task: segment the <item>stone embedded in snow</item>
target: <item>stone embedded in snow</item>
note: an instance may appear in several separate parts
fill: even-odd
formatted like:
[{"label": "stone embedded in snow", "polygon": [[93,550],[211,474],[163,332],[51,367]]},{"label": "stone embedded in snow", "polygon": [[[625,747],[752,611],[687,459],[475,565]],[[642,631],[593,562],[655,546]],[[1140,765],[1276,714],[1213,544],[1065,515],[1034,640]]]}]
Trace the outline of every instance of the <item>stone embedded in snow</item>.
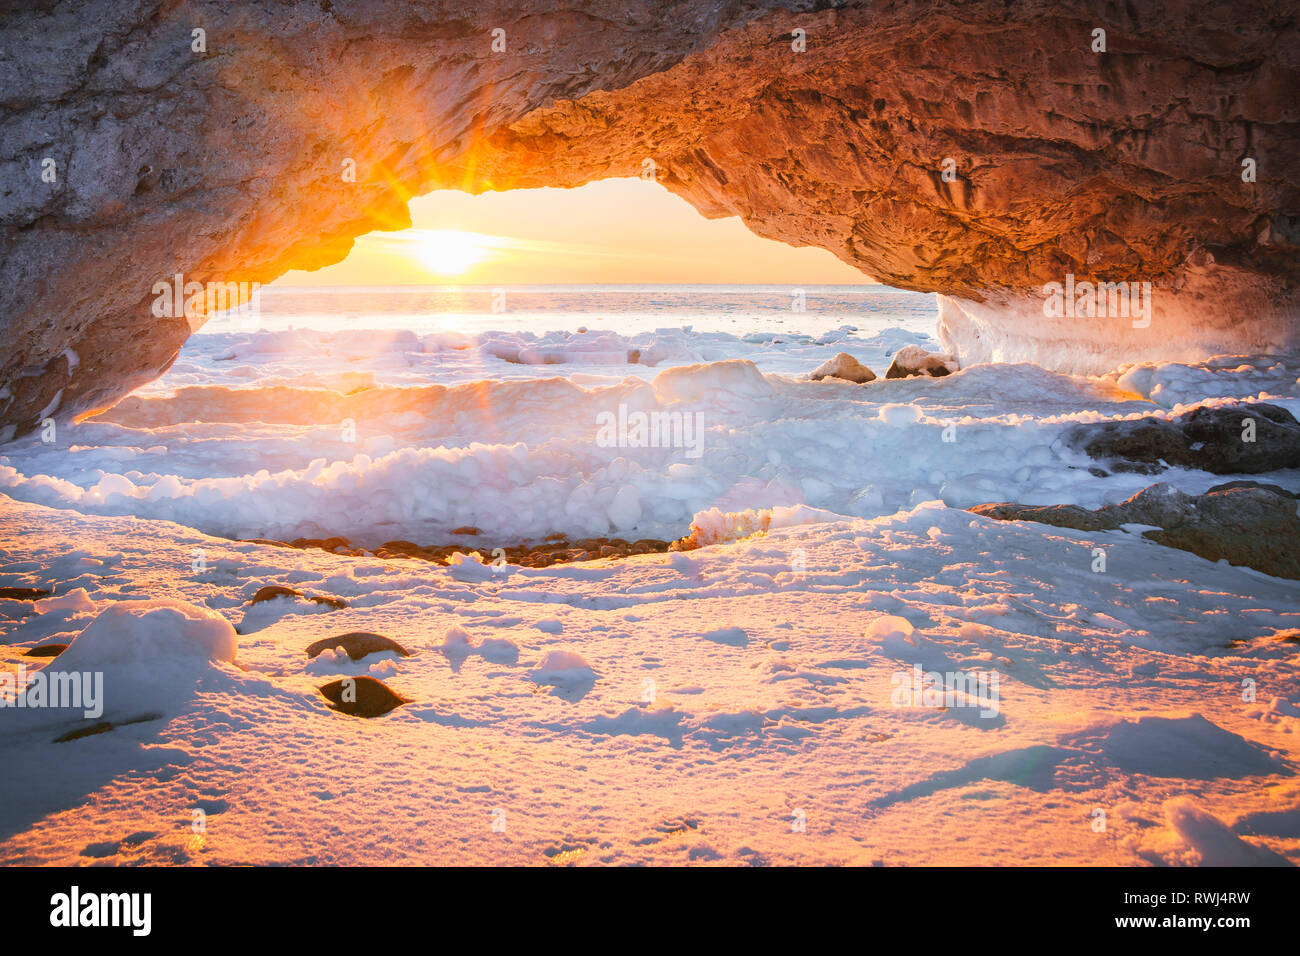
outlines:
[{"label": "stone embedded in snow", "polygon": [[960,366],[954,357],[928,351],[918,345],[910,344],[902,347],[897,351],[886,373],[886,379],[895,379],[923,375],[933,377],[942,377],[959,370]]},{"label": "stone embedded in snow", "polygon": [[51,592],[47,590],[36,588],[10,587],[0,587],[0,599],[24,601],[32,601],[49,596]]},{"label": "stone embedded in snow", "polygon": [[57,656],[67,649],[68,645],[61,643],[48,643],[30,648],[23,656],[34,658],[49,658]]},{"label": "stone embedded in snow", "polygon": [[116,722],[102,721],[79,727],[64,733],[53,739],[55,743],[67,742],[112,731],[118,727],[160,719],[163,715],[155,713],[145,713],[126,719],[122,719]]},{"label": "stone embedded in snow", "polygon": [[1283,497],[1300,498],[1300,493],[1292,492],[1275,484],[1258,482],[1249,480],[1237,480],[1219,484],[1207,489],[1206,494],[1219,491],[1230,490],[1237,488],[1254,488],[1268,491]]},{"label": "stone embedded in snow", "polygon": [[293,598],[302,596],[302,592],[287,587],[275,585],[267,585],[258,589],[248,603],[255,604],[283,597]]},{"label": "stone embedded in snow", "polygon": [[276,585],[267,585],[260,588],[248,602],[253,605],[272,600],[285,597],[293,599],[301,598],[307,601],[337,609],[345,608],[348,604],[343,599],[321,595],[308,595],[293,588]]},{"label": "stone embedded in snow", "polygon": [[410,653],[400,644],[385,636],[368,632],[350,632],[339,636],[316,641],[307,648],[308,658],[314,658],[326,650],[342,649],[354,662],[371,653],[392,652],[404,657],[409,657]]},{"label": "stone embedded in snow", "polygon": [[861,384],[875,380],[876,376],[871,370],[857,361],[857,359],[847,353],[841,352],[817,367],[810,375],[811,381],[820,381],[826,378],[833,378]]},{"label": "stone embedded in snow", "polygon": [[319,688],[334,710],[353,716],[365,718],[379,717],[410,701],[394,692],[383,682],[371,677],[362,675],[334,681]]},{"label": "stone embedded in snow", "polygon": [[1212,561],[1224,560],[1279,577],[1300,580],[1300,524],[1295,499],[1258,487],[1229,487],[1196,496],[1186,495],[1167,483],[1150,485],[1125,501],[1092,511],[1073,505],[1037,506],[1002,503],[978,505],[968,510],[998,520],[1024,520],[1087,531],[1113,530],[1128,525],[1144,525],[1157,529],[1142,531],[1143,536],[1166,546],[1188,551]]},{"label": "stone embedded in snow", "polygon": [[1065,444],[1105,464],[1111,471],[1155,474],[1170,466],[1193,468],[1217,474],[1251,474],[1300,467],[1300,423],[1286,408],[1268,403],[1248,402],[1222,405],[1204,405],[1170,420],[1151,417],[1133,420],[1086,423],[1071,428],[1064,437]]}]

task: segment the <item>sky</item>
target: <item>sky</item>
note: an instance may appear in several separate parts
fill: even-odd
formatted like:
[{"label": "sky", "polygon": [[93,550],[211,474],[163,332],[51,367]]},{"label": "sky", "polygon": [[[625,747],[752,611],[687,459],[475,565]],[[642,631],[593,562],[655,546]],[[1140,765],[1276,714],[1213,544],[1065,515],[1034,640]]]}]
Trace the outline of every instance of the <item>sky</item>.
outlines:
[{"label": "sky", "polygon": [[312,273],[293,271],[276,281],[276,286],[322,286],[434,284],[446,285],[760,283],[803,285],[867,283],[871,280],[824,249],[793,247],[753,235],[738,218],[708,220],[657,183],[634,178],[597,181],[575,189],[550,188],[486,193],[476,196],[444,189],[411,201],[412,228],[398,232],[375,232],[359,238],[346,260]]}]

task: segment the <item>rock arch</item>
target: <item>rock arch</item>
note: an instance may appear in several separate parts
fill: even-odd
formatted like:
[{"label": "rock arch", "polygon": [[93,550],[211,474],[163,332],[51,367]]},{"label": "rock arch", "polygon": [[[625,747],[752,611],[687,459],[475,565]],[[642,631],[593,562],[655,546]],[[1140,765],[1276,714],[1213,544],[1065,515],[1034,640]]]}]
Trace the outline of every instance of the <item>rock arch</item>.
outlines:
[{"label": "rock arch", "polygon": [[[1057,2],[820,2],[805,0],[462,3],[325,0],[288,5],[92,0],[84,4],[0,2],[0,437],[105,406],[165,370],[192,329],[184,318],[151,314],[153,284],[181,272],[190,281],[269,281],[291,268],[314,268],[342,259],[359,233],[405,227],[409,198],[436,188],[488,189],[578,185],[596,178],[639,174],[651,158],[660,181],[708,216],[739,215],[760,236],[826,247],[870,276],[899,287],[940,292],[942,335],[967,360],[1033,360],[1061,369],[1100,371],[1121,361],[1293,345],[1300,269],[1300,47],[1295,6],[1283,3]],[[1118,319],[1044,318],[1041,286],[1069,275],[1099,281],[1151,281],[1156,309],[1147,329]],[[1106,52],[1091,49],[1097,28],[1106,31]],[[1255,182],[1242,180],[1245,159],[1255,160]]]}]

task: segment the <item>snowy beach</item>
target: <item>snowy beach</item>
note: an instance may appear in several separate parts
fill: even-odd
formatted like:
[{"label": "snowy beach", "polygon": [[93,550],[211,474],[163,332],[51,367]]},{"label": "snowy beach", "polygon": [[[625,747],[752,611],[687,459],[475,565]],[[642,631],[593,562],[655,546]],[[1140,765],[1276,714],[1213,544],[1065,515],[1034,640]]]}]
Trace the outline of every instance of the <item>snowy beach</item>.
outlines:
[{"label": "snowy beach", "polygon": [[[1119,470],[1083,453],[1070,430],[1261,402],[1300,415],[1300,354],[1234,355],[1197,363],[1135,364],[1093,376],[1059,374],[1031,364],[976,364],[942,377],[884,377],[902,347],[940,351],[933,296],[877,288],[806,290],[807,312],[792,311],[789,288],[526,289],[493,314],[488,290],[441,294],[437,308],[371,290],[371,313],[319,292],[275,292],[255,328],[218,318],[190,339],[169,372],[100,416],[0,444],[0,587],[50,595],[0,601],[0,666],[103,674],[102,714],[89,721],[78,708],[20,708],[14,691],[0,710],[0,757],[24,771],[0,780],[0,863],[557,863],[1144,864],[1300,862],[1300,582],[1157,543],[1145,523],[1092,531],[968,512],[983,504],[1115,506],[1159,481],[1190,497],[1239,479],[1300,491],[1300,470],[1218,474],[1193,467]],[[550,537],[693,540],[689,549],[521,568],[496,550]],[[404,702],[371,720],[336,711],[318,688],[359,676],[379,680]],[[373,554],[388,541],[463,545],[483,555],[441,562]],[[388,637],[406,651],[306,654],[315,641],[359,631]],[[864,385],[808,374],[842,352],[878,376]],[[346,554],[260,543],[333,538],[347,538]],[[974,694],[942,692],[951,675],[996,679]],[[46,661],[26,654],[54,642],[70,647]],[[253,602],[271,584],[300,592]]]}]

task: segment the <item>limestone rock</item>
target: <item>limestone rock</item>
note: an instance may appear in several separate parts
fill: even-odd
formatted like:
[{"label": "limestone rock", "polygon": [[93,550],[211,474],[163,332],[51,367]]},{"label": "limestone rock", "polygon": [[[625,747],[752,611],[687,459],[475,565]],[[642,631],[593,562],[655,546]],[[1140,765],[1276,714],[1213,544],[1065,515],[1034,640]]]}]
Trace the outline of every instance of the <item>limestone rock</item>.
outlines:
[{"label": "limestone rock", "polygon": [[[969,360],[1036,360],[1053,369],[1100,372],[1126,361],[1218,354],[1234,340],[1262,348],[1293,343],[1300,292],[1300,150],[1295,95],[1299,13],[1281,2],[1016,3],[809,4],[803,0],[628,0],[604,17],[583,0],[525,0],[507,7],[432,0],[268,4],[89,0],[76,4],[9,4],[0,24],[0,438],[107,406],[164,371],[206,310],[167,309],[155,289],[178,275],[210,291],[229,282],[258,282],[340,261],[361,233],[408,224],[408,199],[437,188],[570,187],[600,178],[640,175],[651,158],[657,180],[709,217],[738,216],[759,236],[828,249],[869,276],[901,288],[939,292],[943,347]],[[1045,317],[1042,288],[1071,274],[1097,281],[1149,281],[1159,292],[1150,322]],[[1089,49],[1095,27],[1111,38],[1105,54]],[[1243,157],[1260,163],[1256,181],[1243,181]],[[206,51],[192,51],[191,29],[206,29]],[[792,50],[792,30],[806,31],[807,52]],[[505,51],[491,50],[492,30],[504,30]]]},{"label": "limestone rock", "polygon": [[944,377],[958,370],[960,366],[955,359],[950,356],[930,352],[916,345],[905,345],[897,351],[886,374],[886,379],[895,379],[923,375],[933,377]]},{"label": "limestone rock", "polygon": [[833,378],[861,384],[875,380],[876,376],[869,368],[859,363],[857,359],[847,353],[841,352],[817,367],[810,375],[811,381],[820,381],[825,378]]}]

